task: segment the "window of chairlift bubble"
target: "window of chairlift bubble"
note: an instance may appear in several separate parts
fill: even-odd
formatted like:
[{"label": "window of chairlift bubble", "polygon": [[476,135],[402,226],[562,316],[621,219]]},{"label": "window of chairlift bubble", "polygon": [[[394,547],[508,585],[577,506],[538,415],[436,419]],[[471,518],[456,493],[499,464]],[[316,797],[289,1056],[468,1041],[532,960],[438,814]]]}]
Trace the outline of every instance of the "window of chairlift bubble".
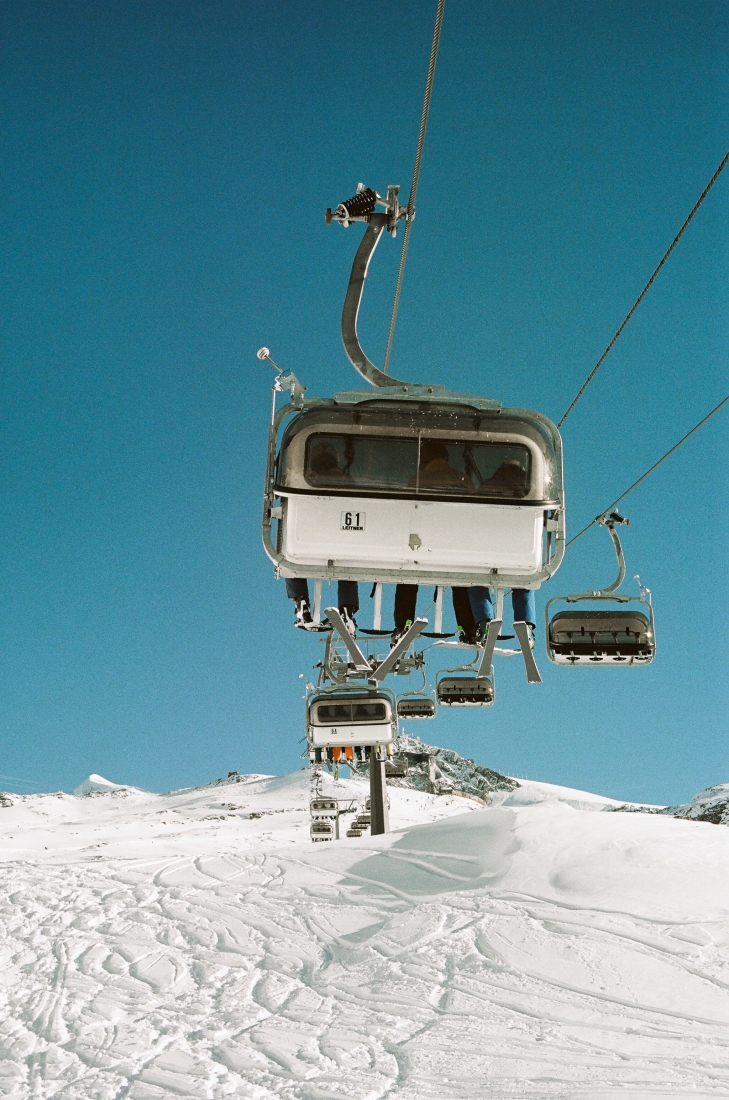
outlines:
[{"label": "window of chairlift bubble", "polygon": [[560,495],[560,470],[553,437],[537,414],[512,410],[507,414],[474,411],[459,407],[438,410],[429,405],[384,403],[385,408],[374,406],[350,408],[329,407],[307,410],[292,421],[283,436],[276,477],[276,491],[310,494],[524,504],[556,505]]},{"label": "window of chairlift bubble", "polygon": [[339,699],[325,698],[312,701],[309,708],[309,721],[311,725],[324,727],[379,724],[388,725],[392,722],[392,704],[388,697],[376,697],[372,699],[357,698],[353,699]]}]

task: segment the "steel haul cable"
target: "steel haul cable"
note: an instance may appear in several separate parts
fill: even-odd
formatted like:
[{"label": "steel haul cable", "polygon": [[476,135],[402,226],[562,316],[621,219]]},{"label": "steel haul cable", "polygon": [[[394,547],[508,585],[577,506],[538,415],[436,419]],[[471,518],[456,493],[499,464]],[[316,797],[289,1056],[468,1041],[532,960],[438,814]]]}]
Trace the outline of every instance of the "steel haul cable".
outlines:
[{"label": "steel haul cable", "polygon": [[427,125],[432,87],[442,22],[445,0],[438,0],[433,39],[426,82],[424,99],[411,188],[407,208],[407,214],[393,306],[383,367],[383,372],[387,373],[388,369],[408,248],[423,149]]},{"label": "steel haul cable", "polygon": [[727,396],[708,414],[697,424],[662,457],[655,463],[609,506],[594,519],[581,531],[566,543],[565,549],[588,531],[601,517],[610,512],[631,492],[671,455],[692,435],[721,409],[725,405],[729,402],[729,396]]},{"label": "steel haul cable", "polygon": [[650,278],[613,337],[568,408],[558,423],[558,427],[561,427],[579,400],[632,317],[673,250],[729,160],[729,152],[727,152],[711,179],[697,201],[668,249],[653,272]]}]

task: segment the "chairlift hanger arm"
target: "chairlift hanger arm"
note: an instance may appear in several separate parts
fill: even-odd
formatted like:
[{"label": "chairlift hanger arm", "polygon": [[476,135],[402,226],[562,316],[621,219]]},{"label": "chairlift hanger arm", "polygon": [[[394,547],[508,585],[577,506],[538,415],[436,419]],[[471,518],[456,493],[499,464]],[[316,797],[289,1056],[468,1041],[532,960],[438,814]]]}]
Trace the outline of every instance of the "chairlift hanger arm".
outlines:
[{"label": "chairlift hanger arm", "polygon": [[[376,387],[402,386],[403,382],[388,375],[375,366],[362,349],[357,332],[357,319],[370,260],[386,228],[394,237],[399,219],[408,216],[407,208],[399,205],[399,187],[393,184],[388,187],[387,198],[383,199],[374,191],[359,184],[355,196],[338,205],[332,216],[331,210],[327,210],[327,224],[336,219],[345,228],[355,221],[367,222],[367,227],[355,255],[343,307],[341,326],[342,339],[347,356],[355,369],[367,382]],[[375,211],[376,202],[385,207],[383,214]]]},{"label": "chairlift hanger arm", "polygon": [[620,540],[615,530],[615,525],[629,525],[630,521],[615,512],[598,517],[597,522],[608,529],[616,553],[618,564],[618,577],[613,584],[598,591],[594,595],[604,595],[615,592],[619,589],[625,577],[626,569],[625,561]]}]

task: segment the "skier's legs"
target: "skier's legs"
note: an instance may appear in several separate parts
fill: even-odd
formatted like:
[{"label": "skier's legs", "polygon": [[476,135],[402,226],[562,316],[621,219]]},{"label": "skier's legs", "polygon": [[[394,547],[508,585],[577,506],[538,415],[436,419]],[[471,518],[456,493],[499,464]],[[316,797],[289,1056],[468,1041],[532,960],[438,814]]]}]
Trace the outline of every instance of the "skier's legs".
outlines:
[{"label": "skier's legs", "polygon": [[473,616],[475,623],[479,625],[485,621],[491,621],[495,616],[495,611],[491,591],[487,586],[473,586],[467,589]]},{"label": "skier's legs", "polygon": [[340,580],[338,583],[338,606],[340,610],[345,609],[353,616],[359,609],[358,582],[349,580]]},{"label": "skier's legs", "polygon": [[452,590],[452,601],[457,625],[459,629],[468,639],[472,638],[476,630],[476,621],[472,609],[471,601],[469,597],[470,589],[453,587]]},{"label": "skier's legs", "polygon": [[394,616],[395,630],[398,631],[403,629],[407,625],[408,621],[414,621],[415,616],[418,587],[417,585],[411,585],[397,584],[395,593]]},{"label": "skier's legs", "polygon": [[286,590],[287,597],[295,601],[303,600],[309,603],[309,599],[308,580],[300,578],[285,578]]},{"label": "skier's legs", "polygon": [[533,629],[536,628],[536,603],[534,590],[516,589],[512,589],[512,598],[513,618],[516,623],[522,621],[529,624]]}]

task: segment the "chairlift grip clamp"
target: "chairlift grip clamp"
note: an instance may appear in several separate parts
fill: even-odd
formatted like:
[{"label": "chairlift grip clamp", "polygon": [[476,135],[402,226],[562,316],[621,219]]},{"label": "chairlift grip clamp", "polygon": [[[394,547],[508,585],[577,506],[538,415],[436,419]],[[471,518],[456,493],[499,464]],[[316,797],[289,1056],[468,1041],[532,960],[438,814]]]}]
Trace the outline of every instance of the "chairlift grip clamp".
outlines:
[{"label": "chairlift grip clamp", "polygon": [[615,511],[611,512],[612,513],[605,512],[595,518],[595,522],[601,525],[606,526],[611,529],[618,525],[630,525],[630,520]]}]

